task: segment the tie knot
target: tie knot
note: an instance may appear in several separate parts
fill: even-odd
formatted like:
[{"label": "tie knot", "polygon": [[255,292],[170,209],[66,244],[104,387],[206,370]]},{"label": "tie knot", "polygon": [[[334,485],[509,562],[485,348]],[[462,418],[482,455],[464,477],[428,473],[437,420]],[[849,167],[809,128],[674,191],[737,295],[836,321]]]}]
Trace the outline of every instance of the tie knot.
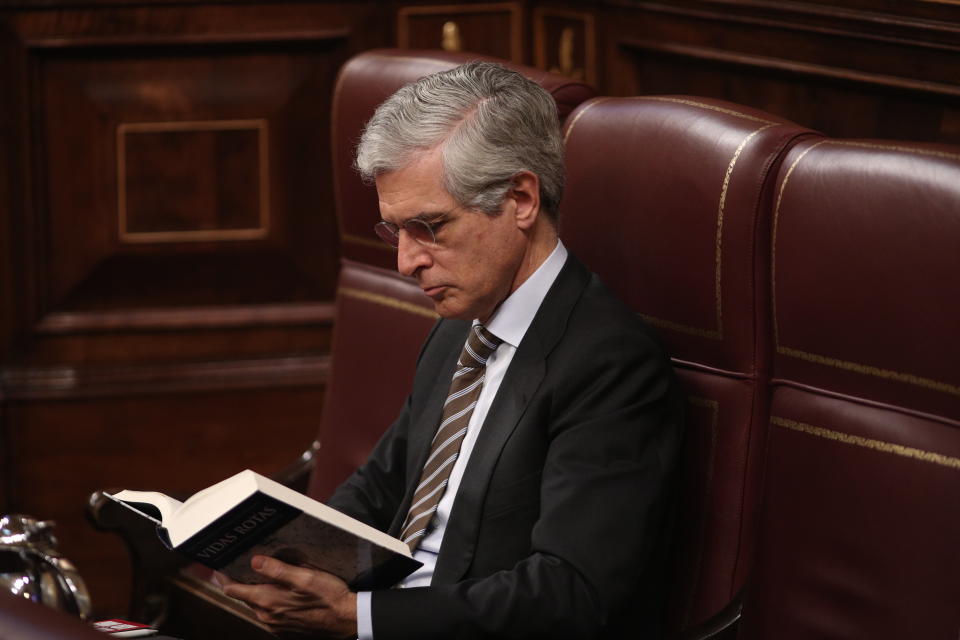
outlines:
[{"label": "tie knot", "polygon": [[496,337],[480,324],[475,324],[471,328],[459,360],[460,367],[474,368],[485,366],[487,359],[503,341]]}]

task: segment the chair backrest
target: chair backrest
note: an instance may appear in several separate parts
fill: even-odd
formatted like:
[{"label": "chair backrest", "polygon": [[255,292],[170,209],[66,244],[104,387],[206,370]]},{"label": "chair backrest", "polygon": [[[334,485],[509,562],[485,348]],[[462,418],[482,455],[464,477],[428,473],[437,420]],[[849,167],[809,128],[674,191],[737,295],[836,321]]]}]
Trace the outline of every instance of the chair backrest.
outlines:
[{"label": "chair backrest", "polygon": [[766,335],[769,304],[766,260],[754,261],[768,233],[773,178],[786,147],[812,132],[768,114],[716,100],[675,96],[597,98],[582,105],[569,117],[566,128],[568,184],[561,210],[561,236],[566,244],[625,301],[659,330],[688,398],[685,446],[683,453],[671,616],[673,629],[686,627],[718,611],[742,585],[752,549],[758,451],[767,422],[766,385],[770,355]]},{"label": "chair backrest", "polygon": [[[427,74],[450,68],[471,60],[496,60],[475,54],[438,51],[372,50],[350,59],[340,72],[333,99],[332,126],[334,181],[343,258],[338,284],[332,362],[319,438],[320,446],[308,491],[313,496],[324,500],[361,463],[397,414],[409,391],[420,346],[437,318],[430,301],[413,281],[396,274],[396,253],[374,237],[373,226],[380,219],[375,188],[362,182],[352,167],[354,150],[363,127],[377,106],[398,88]],[[596,93],[590,86],[563,76],[497,60],[537,82],[554,96],[562,119],[577,105]]]},{"label": "chair backrest", "polygon": [[960,630],[960,305],[960,149],[876,141],[808,140],[791,149],[778,174],[771,247],[773,295],[773,387],[759,543],[754,574],[745,599],[741,638],[955,638]]}]

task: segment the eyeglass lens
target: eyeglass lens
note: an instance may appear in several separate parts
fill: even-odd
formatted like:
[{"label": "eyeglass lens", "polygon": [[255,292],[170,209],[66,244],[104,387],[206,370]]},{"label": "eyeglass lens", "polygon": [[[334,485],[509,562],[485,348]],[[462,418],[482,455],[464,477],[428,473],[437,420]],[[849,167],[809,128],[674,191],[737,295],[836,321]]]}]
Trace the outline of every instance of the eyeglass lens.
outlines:
[{"label": "eyeglass lens", "polygon": [[436,239],[431,225],[425,221],[416,218],[412,218],[404,223],[402,227],[386,221],[381,221],[375,225],[374,229],[378,237],[393,248],[398,248],[399,244],[399,234],[401,229],[405,230],[412,239],[421,244],[428,245],[432,245],[436,244]]}]

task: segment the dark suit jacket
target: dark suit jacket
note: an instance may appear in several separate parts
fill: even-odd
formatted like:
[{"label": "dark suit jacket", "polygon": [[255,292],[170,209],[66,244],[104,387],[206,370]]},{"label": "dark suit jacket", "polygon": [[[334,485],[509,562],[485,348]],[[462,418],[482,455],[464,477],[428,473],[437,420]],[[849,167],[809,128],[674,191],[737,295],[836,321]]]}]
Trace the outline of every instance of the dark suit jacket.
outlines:
[{"label": "dark suit jacket", "polygon": [[[612,637],[624,632],[636,638],[654,629],[663,586],[659,570],[674,463],[681,438],[680,405],[669,362],[648,328],[571,255],[554,283],[515,354],[480,433],[453,506],[431,587],[377,591],[371,596],[375,640],[447,638],[515,637],[519,638]],[[329,504],[394,535],[398,533],[439,419],[456,360],[464,342],[469,322],[440,320],[422,348],[412,391],[401,413],[365,463],[335,493]]]}]

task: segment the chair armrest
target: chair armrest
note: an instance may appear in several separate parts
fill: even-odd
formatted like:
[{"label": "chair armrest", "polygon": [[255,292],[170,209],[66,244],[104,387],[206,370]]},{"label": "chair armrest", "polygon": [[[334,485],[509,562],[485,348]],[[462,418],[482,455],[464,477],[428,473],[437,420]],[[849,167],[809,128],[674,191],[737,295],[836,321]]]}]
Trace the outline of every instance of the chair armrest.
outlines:
[{"label": "chair armrest", "polygon": [[280,471],[273,474],[272,479],[284,485],[294,489],[302,493],[306,493],[308,486],[310,474],[314,466],[317,451],[320,449],[320,442],[315,439],[311,444],[296,460]]},{"label": "chair armrest", "polygon": [[737,593],[729,603],[720,611],[702,623],[690,628],[675,636],[674,640],[732,640],[736,637],[737,625],[741,617],[742,609],[742,591]]},{"label": "chair armrest", "polygon": [[96,529],[115,533],[122,539],[130,554],[133,571],[133,580],[129,615],[131,619],[159,626],[165,614],[168,593],[167,578],[187,563],[186,559],[168,550],[160,541],[154,524],[105,496],[103,491],[97,491],[90,495],[87,511],[88,519]]}]

